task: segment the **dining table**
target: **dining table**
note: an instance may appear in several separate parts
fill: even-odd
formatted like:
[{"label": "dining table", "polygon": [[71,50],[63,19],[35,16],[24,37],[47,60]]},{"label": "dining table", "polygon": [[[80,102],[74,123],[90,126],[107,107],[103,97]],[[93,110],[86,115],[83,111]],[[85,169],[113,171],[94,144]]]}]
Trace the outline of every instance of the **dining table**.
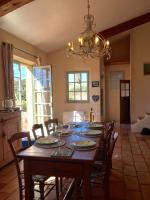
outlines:
[{"label": "dining table", "polygon": [[[91,169],[95,159],[98,149],[99,144],[101,139],[100,134],[95,137],[89,137],[83,134],[83,133],[89,129],[89,126],[85,125],[81,123],[77,127],[73,127],[71,133],[66,136],[58,136],[59,139],[63,141],[62,146],[51,148],[41,148],[37,145],[34,144],[28,148],[18,153],[17,157],[24,160],[24,168],[25,190],[25,200],[32,200],[33,196],[33,191],[31,185],[33,175],[41,175],[59,177],[63,177],[77,179],[83,179],[83,194],[85,200],[92,200],[92,194],[91,190],[90,179]],[[70,145],[76,141],[82,141],[84,140],[91,140],[95,142],[96,146],[92,148],[86,150],[82,149],[76,149]],[[72,151],[72,154],[69,156],[54,156],[56,151],[63,151],[65,148]],[[52,136],[55,137],[57,136]]]}]

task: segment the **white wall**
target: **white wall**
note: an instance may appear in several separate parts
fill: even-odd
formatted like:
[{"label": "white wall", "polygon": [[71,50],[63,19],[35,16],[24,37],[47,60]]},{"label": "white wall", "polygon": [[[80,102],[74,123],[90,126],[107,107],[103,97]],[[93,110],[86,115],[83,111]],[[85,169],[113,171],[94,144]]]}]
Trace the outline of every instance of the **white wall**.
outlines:
[{"label": "white wall", "polygon": [[144,75],[143,71],[143,67],[144,63],[150,63],[150,23],[147,23],[143,25],[138,27],[137,27],[131,31],[131,117],[132,121],[135,121],[138,117],[143,116],[146,112],[150,112],[150,75]]},{"label": "white wall", "polygon": [[[90,110],[91,107],[93,107],[95,114],[95,120],[98,121],[100,120],[100,101],[99,101],[95,103],[91,98],[92,94],[100,94],[100,87],[92,88],[91,85],[91,81],[99,81],[100,77],[99,64],[99,60],[91,59],[84,61],[80,58],[76,57],[71,57],[67,58],[66,55],[66,49],[62,49],[53,53],[49,54],[49,62],[52,66],[53,86],[53,96],[54,116],[57,117],[61,122],[62,118],[63,111],[70,111],[75,110],[84,111],[87,113],[87,117],[88,117]],[[90,102],[86,103],[67,103],[66,100],[66,72],[69,71],[89,71],[89,79],[90,83],[89,84],[90,88]]]}]

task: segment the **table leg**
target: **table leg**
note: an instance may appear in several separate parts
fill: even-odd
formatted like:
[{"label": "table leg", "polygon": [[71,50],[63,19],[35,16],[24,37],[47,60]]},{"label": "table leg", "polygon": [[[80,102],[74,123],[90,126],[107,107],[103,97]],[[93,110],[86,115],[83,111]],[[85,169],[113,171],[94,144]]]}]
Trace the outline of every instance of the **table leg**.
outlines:
[{"label": "table leg", "polygon": [[34,191],[33,190],[34,184],[32,180],[32,175],[29,174],[30,169],[29,169],[28,165],[28,161],[24,160],[24,172],[25,186],[25,200],[29,200],[30,198],[30,200],[34,199]]},{"label": "table leg", "polygon": [[90,170],[87,165],[84,170],[83,185],[83,191],[84,199],[87,200],[92,200],[92,194],[90,180]]}]

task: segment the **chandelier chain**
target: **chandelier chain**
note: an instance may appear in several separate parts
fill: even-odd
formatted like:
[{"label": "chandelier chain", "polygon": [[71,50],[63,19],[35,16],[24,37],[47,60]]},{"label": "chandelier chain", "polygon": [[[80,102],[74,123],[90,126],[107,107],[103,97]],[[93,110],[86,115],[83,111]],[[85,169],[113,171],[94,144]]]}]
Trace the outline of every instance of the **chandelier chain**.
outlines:
[{"label": "chandelier chain", "polygon": [[87,0],[88,6],[87,5],[88,11],[88,17],[90,14],[90,5],[89,0]]}]

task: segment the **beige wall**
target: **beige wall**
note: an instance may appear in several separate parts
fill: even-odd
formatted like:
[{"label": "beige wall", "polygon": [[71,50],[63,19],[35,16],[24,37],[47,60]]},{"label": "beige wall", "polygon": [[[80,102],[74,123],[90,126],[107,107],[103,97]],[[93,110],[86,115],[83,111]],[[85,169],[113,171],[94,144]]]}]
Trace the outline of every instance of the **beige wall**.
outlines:
[{"label": "beige wall", "polygon": [[95,117],[96,121],[100,121],[100,101],[99,101],[95,103],[91,98],[89,103],[67,103],[66,100],[66,72],[69,71],[89,71],[90,89],[90,98],[94,93],[95,94],[99,94],[100,93],[100,89],[99,87],[93,88],[91,86],[91,81],[99,81],[100,77],[99,64],[99,60],[92,59],[84,61],[80,58],[76,57],[71,57],[67,58],[66,56],[66,52],[65,48],[55,52],[51,54],[49,54],[49,62],[52,66],[53,86],[53,95],[54,115],[56,118],[57,116],[59,120],[62,120],[62,117],[63,111],[71,111],[76,110],[81,111],[85,111],[88,116],[91,107],[93,107],[95,113]]},{"label": "beige wall", "polygon": [[143,116],[146,112],[150,112],[150,75],[145,75],[144,77],[143,70],[143,64],[146,63],[150,63],[150,23],[147,23],[132,30],[131,33],[131,117],[132,121],[136,120],[138,117]]},{"label": "beige wall", "polygon": [[130,65],[128,64],[119,64],[121,65],[117,65],[105,66],[105,77],[106,95],[106,120],[116,120],[118,123],[120,120],[120,88],[116,89],[112,89],[111,85],[110,76],[110,75],[112,71],[119,72],[123,72],[124,78],[126,80],[130,80]]},{"label": "beige wall", "polygon": [[[24,50],[28,52],[29,52],[34,55],[42,57],[41,58],[41,63],[42,65],[46,65],[48,64],[47,59],[47,55],[46,53],[41,51],[32,45],[22,40],[7,32],[1,29],[0,30],[0,45],[2,42],[6,42],[11,43],[16,47]],[[4,83],[2,66],[1,61],[1,52],[0,55],[0,78],[1,82],[0,87],[0,98],[3,98],[4,96]],[[33,61],[35,61],[32,56],[28,56],[27,54],[22,53],[18,51],[14,51],[15,55],[19,56],[26,59]]]}]

